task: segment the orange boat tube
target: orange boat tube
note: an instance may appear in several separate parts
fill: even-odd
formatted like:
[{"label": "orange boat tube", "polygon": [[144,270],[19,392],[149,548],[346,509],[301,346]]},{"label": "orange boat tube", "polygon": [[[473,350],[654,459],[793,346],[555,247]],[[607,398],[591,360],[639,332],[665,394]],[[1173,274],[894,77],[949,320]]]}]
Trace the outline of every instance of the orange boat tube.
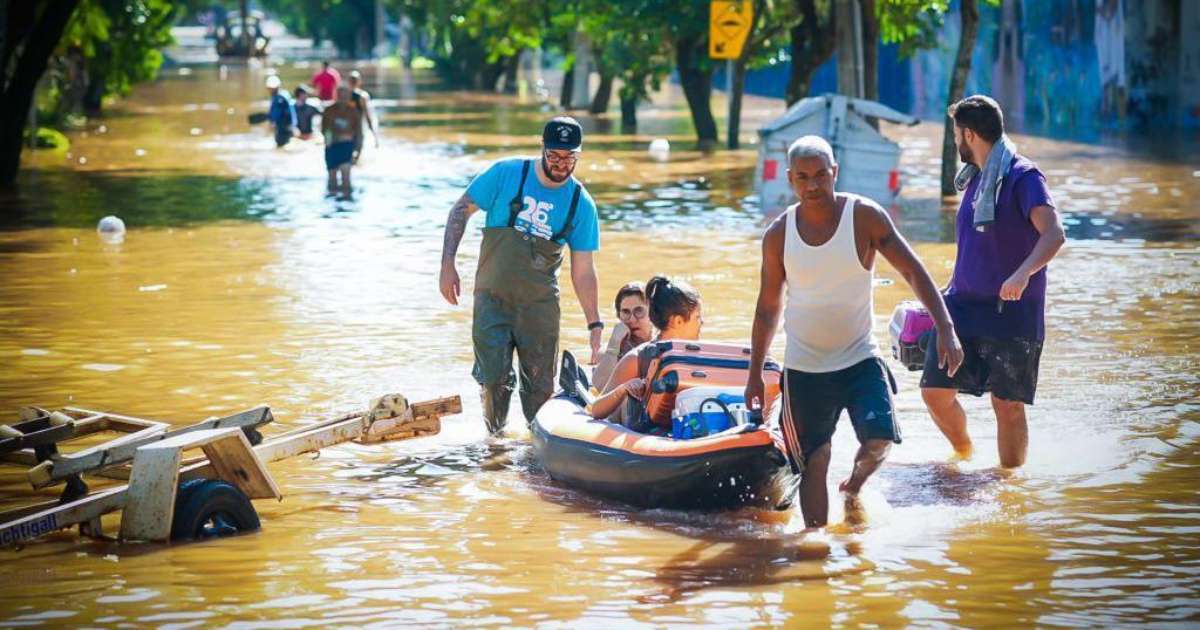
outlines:
[{"label": "orange boat tube", "polygon": [[642,434],[610,422],[593,419],[577,401],[560,395],[547,402],[539,411],[531,427],[534,455],[553,480],[642,508],[720,510],[750,507],[777,509],[787,502],[794,479],[777,435],[766,426],[742,425],[713,436],[688,440]]}]

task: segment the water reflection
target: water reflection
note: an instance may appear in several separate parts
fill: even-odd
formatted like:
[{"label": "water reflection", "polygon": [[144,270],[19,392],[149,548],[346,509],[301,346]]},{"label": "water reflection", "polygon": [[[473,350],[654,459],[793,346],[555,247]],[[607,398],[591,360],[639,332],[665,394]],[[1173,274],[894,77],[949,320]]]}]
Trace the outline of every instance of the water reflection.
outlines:
[{"label": "water reflection", "polygon": [[[71,149],[90,161],[66,169],[39,154],[17,197],[4,199],[0,244],[0,354],[12,368],[0,375],[1,406],[78,403],[183,423],[267,401],[283,429],[359,407],[382,392],[401,391],[413,400],[461,392],[466,410],[434,438],[371,447],[350,445],[271,465],[286,501],[259,503],[263,533],[192,546],[124,545],[60,535],[10,554],[0,571],[11,588],[0,595],[0,624],[226,623],[249,616],[268,624],[542,624],[937,625],[1187,623],[1200,605],[1191,581],[1200,566],[1195,478],[1200,459],[1200,365],[1200,274],[1194,166],[1118,151],[1033,139],[1020,140],[1046,168],[1073,242],[1052,268],[1046,355],[1027,468],[1010,477],[997,474],[988,401],[965,400],[979,452],[971,462],[946,463],[951,451],[924,414],[915,373],[898,373],[905,440],[863,495],[868,523],[805,536],[794,512],[705,515],[628,508],[559,486],[536,467],[518,417],[504,440],[486,441],[470,376],[469,305],[454,310],[440,303],[434,287],[444,215],[474,172],[508,150],[531,151],[545,112],[498,97],[438,91],[410,100],[388,76],[367,75],[384,123],[382,147],[363,156],[353,203],[324,200],[320,145],[298,143],[281,151],[243,122],[261,98],[258,79],[231,71],[228,82],[199,81],[200,68],[186,81],[151,85]],[[601,205],[605,242],[599,258],[603,294],[655,270],[689,278],[706,296],[706,334],[715,339],[745,339],[757,286],[759,220],[751,190],[753,150],[705,155],[693,150],[681,101],[668,99],[646,112],[642,136],[603,135],[593,119],[581,173]],[[925,125],[897,131],[904,144],[905,197],[895,216],[941,283],[953,259],[953,222],[936,193],[937,130]],[[882,264],[876,298],[881,339],[886,314],[909,290]],[[564,286],[564,348],[583,347],[585,323]],[[130,230],[120,247],[99,242],[94,222],[106,214],[122,215]],[[846,429],[835,435],[833,480],[847,473],[854,436]],[[35,497],[20,471],[0,468],[0,486],[23,500]],[[654,162],[644,151],[651,137],[667,137],[674,148],[669,162]],[[461,272],[468,279],[479,240],[473,232],[462,246]],[[778,113],[751,100],[750,121]]]}]

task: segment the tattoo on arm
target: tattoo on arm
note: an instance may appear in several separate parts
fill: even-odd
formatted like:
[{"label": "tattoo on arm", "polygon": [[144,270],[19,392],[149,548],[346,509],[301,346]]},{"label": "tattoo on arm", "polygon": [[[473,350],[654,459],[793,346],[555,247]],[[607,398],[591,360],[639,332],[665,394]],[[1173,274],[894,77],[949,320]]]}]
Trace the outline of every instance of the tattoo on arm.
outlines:
[{"label": "tattoo on arm", "polygon": [[443,262],[451,262],[455,259],[459,245],[465,232],[467,222],[477,208],[473,201],[464,193],[450,211],[445,228],[442,258]]}]

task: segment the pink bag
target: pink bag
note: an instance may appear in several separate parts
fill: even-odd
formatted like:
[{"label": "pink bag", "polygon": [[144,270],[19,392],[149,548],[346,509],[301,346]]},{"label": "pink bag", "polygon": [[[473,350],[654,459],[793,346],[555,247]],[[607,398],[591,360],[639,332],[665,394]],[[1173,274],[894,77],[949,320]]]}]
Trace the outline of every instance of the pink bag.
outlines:
[{"label": "pink bag", "polygon": [[898,304],[893,314],[889,328],[893,357],[909,370],[914,371],[923,369],[926,355],[933,332],[934,322],[929,312],[917,302],[907,301]]}]

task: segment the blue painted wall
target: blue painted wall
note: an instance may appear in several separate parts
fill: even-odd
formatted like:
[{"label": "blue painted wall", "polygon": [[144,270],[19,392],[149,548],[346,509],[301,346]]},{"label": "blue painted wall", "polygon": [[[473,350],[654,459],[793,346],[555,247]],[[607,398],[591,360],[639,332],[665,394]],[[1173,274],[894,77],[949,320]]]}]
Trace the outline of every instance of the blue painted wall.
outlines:
[{"label": "blue painted wall", "polygon": [[[1200,0],[1003,0],[998,7],[981,2],[980,25],[966,92],[990,94],[1002,103],[1012,129],[1033,133],[1087,139],[1106,130],[1200,128]],[[938,47],[901,59],[896,45],[879,46],[879,100],[895,109],[933,120],[942,118],[949,81],[959,38],[960,20],[956,1],[941,28]],[[785,61],[747,74],[747,93],[783,98],[788,78],[789,62]],[[814,75],[812,94],[836,91],[836,63],[831,59]],[[713,85],[724,86],[723,65]]]}]

